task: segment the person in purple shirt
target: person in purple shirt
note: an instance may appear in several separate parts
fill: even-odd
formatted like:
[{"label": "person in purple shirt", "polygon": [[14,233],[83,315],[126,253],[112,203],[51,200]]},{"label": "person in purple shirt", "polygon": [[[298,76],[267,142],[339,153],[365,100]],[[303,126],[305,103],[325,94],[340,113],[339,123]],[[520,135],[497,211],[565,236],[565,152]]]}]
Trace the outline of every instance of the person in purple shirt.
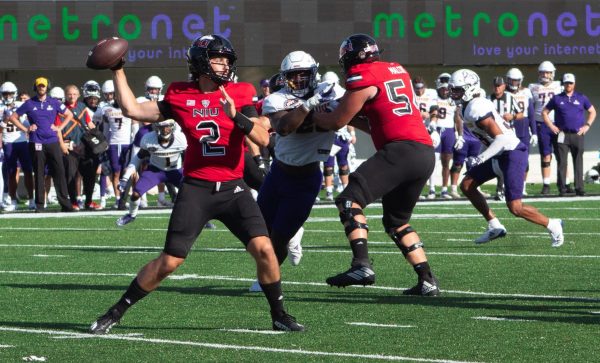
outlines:
[{"label": "person in purple shirt", "polygon": [[[567,156],[570,150],[573,161],[575,181],[575,189],[576,195],[581,196],[585,195],[583,177],[584,135],[588,132],[596,117],[596,112],[588,97],[581,93],[575,91],[575,76],[569,72],[563,75],[564,92],[554,96],[543,109],[542,114],[545,123],[556,136],[553,142],[558,166],[557,181],[560,195],[564,195],[566,191],[565,181],[568,163]],[[555,110],[555,120],[554,125],[548,115],[551,110]],[[584,115],[587,110],[587,117]]]},{"label": "person in purple shirt", "polygon": [[[58,139],[62,137],[58,131],[62,131],[62,127],[71,121],[73,114],[60,101],[48,96],[49,80],[43,77],[39,77],[34,81],[35,96],[22,104],[10,117],[9,121],[22,131],[29,133],[29,144],[31,155],[33,156],[36,212],[44,209],[45,199],[44,176],[44,169],[47,162],[53,179],[58,201],[61,206],[62,211],[69,212],[74,211],[68,196],[65,173],[62,155],[68,153],[66,146]],[[26,114],[30,123],[30,128],[26,127],[19,121],[19,117]],[[62,124],[56,125],[57,116],[64,117]]]}]

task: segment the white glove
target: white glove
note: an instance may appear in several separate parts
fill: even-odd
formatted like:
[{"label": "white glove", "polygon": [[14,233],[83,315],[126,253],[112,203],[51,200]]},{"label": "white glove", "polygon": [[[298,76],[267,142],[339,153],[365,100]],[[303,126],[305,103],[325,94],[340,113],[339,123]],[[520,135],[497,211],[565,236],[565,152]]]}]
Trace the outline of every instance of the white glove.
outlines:
[{"label": "white glove", "polygon": [[537,146],[538,142],[538,136],[534,134],[532,136],[531,134],[530,145],[533,147]]},{"label": "white glove", "polygon": [[124,193],[127,187],[127,186],[129,179],[130,178],[121,178],[119,182],[118,189],[121,193]]},{"label": "white glove", "polygon": [[323,100],[327,100],[331,93],[335,84],[329,84],[329,85],[325,87],[317,93],[307,100],[306,100],[304,104],[308,110],[312,110],[320,104]]},{"label": "white glove", "polygon": [[441,141],[441,138],[438,132],[434,130],[430,133],[430,136],[433,143],[433,147],[436,148],[438,147]]},{"label": "white glove", "polygon": [[455,151],[456,150],[460,150],[463,148],[465,141],[463,136],[458,136],[456,139],[454,146]]},{"label": "white glove", "polygon": [[482,159],[481,159],[478,157],[468,157],[465,162],[467,170],[468,171],[472,168],[483,163]]}]

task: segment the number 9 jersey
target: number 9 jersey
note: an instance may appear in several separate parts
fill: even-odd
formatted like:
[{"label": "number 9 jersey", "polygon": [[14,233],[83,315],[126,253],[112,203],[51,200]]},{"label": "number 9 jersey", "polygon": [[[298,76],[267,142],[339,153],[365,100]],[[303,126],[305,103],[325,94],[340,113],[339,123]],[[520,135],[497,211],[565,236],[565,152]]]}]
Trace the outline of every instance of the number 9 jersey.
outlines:
[{"label": "number 9 jersey", "polygon": [[371,86],[378,87],[378,93],[373,99],[365,103],[361,113],[369,119],[371,135],[375,147],[378,151],[386,144],[396,141],[413,141],[432,146],[432,141],[422,121],[419,109],[414,100],[415,96],[410,75],[400,64],[376,61],[369,63],[361,63],[353,66],[347,71],[346,90],[351,91]]}]

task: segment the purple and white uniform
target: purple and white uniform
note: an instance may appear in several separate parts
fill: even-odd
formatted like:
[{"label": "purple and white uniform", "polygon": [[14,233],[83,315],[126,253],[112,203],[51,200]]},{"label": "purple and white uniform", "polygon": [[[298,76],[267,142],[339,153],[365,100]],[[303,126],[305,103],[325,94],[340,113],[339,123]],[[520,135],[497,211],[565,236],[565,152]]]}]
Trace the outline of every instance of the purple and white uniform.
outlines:
[{"label": "purple and white uniform", "polygon": [[128,159],[128,153],[131,147],[132,135],[132,120],[124,116],[121,109],[111,105],[108,105],[102,108],[98,108],[93,119],[99,119],[101,123],[105,135],[109,143],[108,156],[113,173],[118,173],[127,165]]},{"label": "purple and white uniform", "polygon": [[521,199],[523,195],[524,177],[528,162],[528,156],[527,147],[516,137],[515,133],[510,124],[503,119],[497,111],[493,103],[488,99],[477,97],[470,101],[465,108],[463,115],[464,124],[481,142],[486,148],[494,142],[495,138],[490,135],[483,129],[478,126],[477,122],[492,117],[498,127],[502,132],[503,137],[505,141],[501,151],[483,163],[474,167],[467,172],[467,175],[482,184],[499,176],[503,176],[506,201],[509,201]]},{"label": "purple and white uniform", "polygon": [[[4,168],[7,173],[11,174],[15,172],[19,163],[22,171],[32,173],[32,160],[29,149],[27,134],[6,120],[23,102],[16,101],[13,105],[8,105],[0,104],[0,127],[2,127],[2,136],[4,155]],[[19,120],[25,127],[29,127],[29,122],[26,115],[22,115]]]},{"label": "purple and white uniform", "polygon": [[[536,83],[529,84],[528,88],[531,92],[534,104],[535,120],[537,124],[538,140],[538,146],[540,154],[543,156],[551,155],[553,151],[552,142],[554,135],[551,131],[545,124],[542,115],[542,111],[545,106],[553,96],[562,92],[562,87],[559,81],[553,81],[547,85]],[[554,113],[550,112],[548,116],[554,122]]]},{"label": "purple and white uniform", "polygon": [[456,105],[450,97],[444,98],[438,97],[436,101],[438,108],[437,130],[440,135],[440,143],[435,151],[437,153],[452,154],[454,145],[456,140],[454,120],[454,116],[456,109]]}]

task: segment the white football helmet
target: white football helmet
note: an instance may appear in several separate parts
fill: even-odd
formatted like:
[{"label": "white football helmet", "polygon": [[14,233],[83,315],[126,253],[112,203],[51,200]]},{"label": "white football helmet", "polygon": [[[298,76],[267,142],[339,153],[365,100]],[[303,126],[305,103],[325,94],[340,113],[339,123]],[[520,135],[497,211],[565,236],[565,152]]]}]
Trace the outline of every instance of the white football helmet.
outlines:
[{"label": "white football helmet", "polygon": [[[556,69],[554,65],[549,61],[544,61],[539,65],[538,70],[538,78],[539,82],[543,84],[547,84],[553,81],[555,74]],[[541,75],[542,72],[551,72],[551,76],[549,77],[544,76],[546,75]]]},{"label": "white football helmet", "polygon": [[452,74],[449,82],[449,86],[451,91],[451,96],[453,100],[458,101],[468,102],[473,99],[476,95],[480,93],[480,79],[476,72],[468,69],[459,69]]},{"label": "white football helmet", "polygon": [[[162,89],[164,85],[161,79],[157,76],[152,75],[145,82],[145,97],[151,100],[158,100],[159,96],[161,95]],[[150,94],[150,89],[157,89],[159,90],[157,94],[151,93]]]},{"label": "white football helmet", "polygon": [[322,76],[321,81],[323,82],[327,82],[333,84],[339,84],[340,80],[338,75],[334,72],[332,71],[328,71]]},{"label": "white football helmet", "polygon": [[49,95],[49,96],[62,102],[66,101],[65,100],[65,94],[64,90],[60,87],[54,87],[50,90]]},{"label": "white football helmet", "polygon": [[585,175],[585,181],[588,183],[596,184],[600,184],[600,174],[596,169],[592,168],[593,169],[588,170]]},{"label": "white football helmet", "polygon": [[317,75],[318,64],[311,55],[303,51],[295,51],[288,54],[283,60],[281,64],[280,71],[282,77],[285,81],[285,87],[289,92],[298,97],[304,97],[315,89],[318,82],[316,77]]},{"label": "white football helmet", "polygon": [[82,94],[84,99],[90,97],[95,97],[99,99],[101,98],[101,88],[98,82],[97,82],[93,80],[88,80],[82,87]]},{"label": "white football helmet", "polygon": [[154,124],[155,129],[158,135],[159,140],[163,142],[169,141],[173,136],[173,135],[175,128],[176,122],[172,119],[168,119]]},{"label": "white football helmet", "polygon": [[506,75],[507,82],[507,86],[510,91],[517,91],[521,86],[524,77],[521,71],[517,68],[512,68],[510,69],[509,69]]},{"label": "white football helmet", "polygon": [[2,103],[6,105],[9,105],[14,103],[18,90],[15,84],[11,82],[4,82],[0,87],[0,92],[2,95]]},{"label": "white football helmet", "polygon": [[114,93],[115,91],[114,83],[113,80],[107,80],[102,84],[102,88],[101,89],[103,94],[110,93]]}]

